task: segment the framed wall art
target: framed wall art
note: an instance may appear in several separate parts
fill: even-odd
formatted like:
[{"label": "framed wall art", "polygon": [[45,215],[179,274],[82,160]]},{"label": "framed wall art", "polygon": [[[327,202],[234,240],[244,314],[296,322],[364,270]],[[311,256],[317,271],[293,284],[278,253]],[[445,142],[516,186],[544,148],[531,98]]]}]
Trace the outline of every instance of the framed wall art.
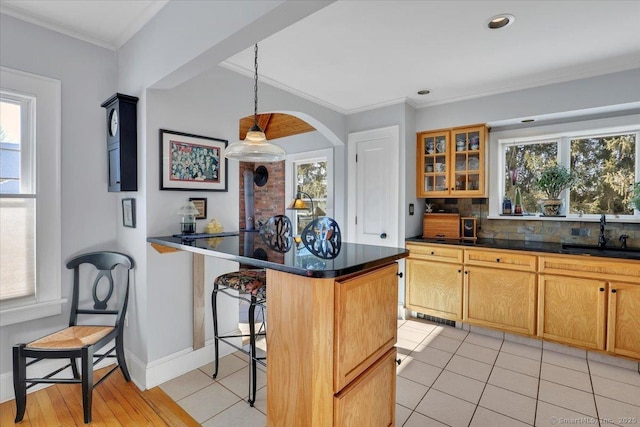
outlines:
[{"label": "framed wall art", "polygon": [[228,141],[220,139],[160,129],[160,190],[205,191],[227,191],[227,161],[224,154]]},{"label": "framed wall art", "polygon": [[189,198],[189,201],[193,202],[194,205],[199,212],[199,215],[196,216],[195,219],[206,219],[207,215],[207,198]]},{"label": "framed wall art", "polygon": [[122,200],[122,208],[123,222],[123,226],[132,228],[136,228],[136,215],[135,202],[135,198],[126,198]]}]

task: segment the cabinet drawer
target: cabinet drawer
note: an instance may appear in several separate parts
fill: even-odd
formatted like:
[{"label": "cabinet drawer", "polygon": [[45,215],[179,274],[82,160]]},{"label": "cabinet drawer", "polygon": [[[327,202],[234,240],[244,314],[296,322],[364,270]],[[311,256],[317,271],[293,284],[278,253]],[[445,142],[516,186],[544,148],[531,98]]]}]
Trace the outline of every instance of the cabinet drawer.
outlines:
[{"label": "cabinet drawer", "polygon": [[514,253],[513,251],[497,251],[486,249],[481,250],[469,249],[464,250],[464,263],[470,265],[488,266],[488,267],[528,271],[536,271],[537,256],[535,255]]},{"label": "cabinet drawer", "polygon": [[397,263],[390,265],[356,277],[352,279],[335,282],[335,314],[334,353],[334,393],[341,390],[395,345],[397,337],[397,310],[398,298]]},{"label": "cabinet drawer", "polygon": [[608,280],[617,280],[630,281],[636,283],[640,283],[640,262],[633,260],[616,260],[585,256],[573,256],[569,257],[557,256],[539,256],[539,271],[542,273],[549,273],[567,275],[573,276],[577,275],[585,277],[600,278]]},{"label": "cabinet drawer", "polygon": [[410,258],[448,262],[462,263],[463,259],[463,249],[454,248],[442,245],[406,244],[407,248],[410,252]]},{"label": "cabinet drawer", "polygon": [[351,426],[355,427],[368,426],[376,426],[385,427],[394,425],[395,417],[396,349],[392,348],[369,369],[354,381],[340,393],[334,397],[334,426]]}]

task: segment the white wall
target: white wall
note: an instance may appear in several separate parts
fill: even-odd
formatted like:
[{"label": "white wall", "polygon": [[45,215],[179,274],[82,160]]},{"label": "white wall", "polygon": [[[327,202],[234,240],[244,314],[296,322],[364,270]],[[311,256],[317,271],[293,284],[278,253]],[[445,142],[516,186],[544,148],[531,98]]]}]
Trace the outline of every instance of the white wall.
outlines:
[{"label": "white wall", "polygon": [[[61,264],[76,253],[100,249],[117,249],[116,234],[116,221],[122,217],[115,204],[116,194],[107,192],[106,129],[106,112],[99,105],[115,92],[116,59],[114,52],[33,25],[0,13],[0,65],[60,80],[62,89],[61,158],[62,227]],[[6,385],[5,379],[11,376],[12,357],[11,353],[13,344],[26,342],[67,325],[69,308],[67,303],[61,315],[8,326],[0,328],[0,384]],[[62,296],[70,299],[72,278],[69,270],[62,268]]]},{"label": "white wall", "polygon": [[512,92],[419,109],[416,113],[416,131],[420,131],[480,123],[486,123],[556,113],[561,113],[631,103],[640,101],[638,89],[640,85],[640,69],[632,70]]}]

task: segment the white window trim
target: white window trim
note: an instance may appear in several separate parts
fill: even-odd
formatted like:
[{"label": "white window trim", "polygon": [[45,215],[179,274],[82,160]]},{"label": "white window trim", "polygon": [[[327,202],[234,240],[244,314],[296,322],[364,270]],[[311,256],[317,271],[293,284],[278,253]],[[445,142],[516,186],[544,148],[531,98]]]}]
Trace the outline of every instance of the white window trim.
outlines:
[{"label": "white window trim", "polygon": [[288,155],[285,162],[285,207],[295,196],[297,189],[297,183],[293,181],[295,164],[300,163],[308,163],[316,161],[327,161],[327,201],[325,213],[329,217],[334,217],[334,193],[333,148],[324,149],[292,154]]},{"label": "white window trim", "polygon": [[[640,127],[640,114],[627,116],[538,127],[498,132],[490,135],[491,151],[497,154],[491,156],[488,170],[493,171],[499,176],[490,177],[489,196],[489,208],[488,219],[517,220],[566,221],[598,222],[601,215],[583,215],[569,214],[565,217],[546,217],[537,215],[519,216],[501,216],[502,201],[504,194],[505,183],[500,172],[504,170],[503,147],[507,144],[541,141],[561,140],[570,137],[578,137],[599,134],[637,132]],[[607,215],[607,221],[625,223],[637,223],[640,216],[640,211],[636,209],[633,216],[629,215],[619,217],[612,215]],[[640,178],[640,131],[636,135],[636,156],[635,171],[636,177]],[[564,152],[561,143],[559,148],[559,157],[563,158],[570,155]],[[568,198],[567,193],[564,198]]]},{"label": "white window trim", "polygon": [[35,191],[37,195],[36,220],[36,297],[4,301],[0,302],[0,326],[4,326],[62,313],[62,305],[66,300],[61,298],[61,167],[61,81],[4,67],[0,67],[0,80],[3,90],[36,97],[36,169],[37,173]]}]

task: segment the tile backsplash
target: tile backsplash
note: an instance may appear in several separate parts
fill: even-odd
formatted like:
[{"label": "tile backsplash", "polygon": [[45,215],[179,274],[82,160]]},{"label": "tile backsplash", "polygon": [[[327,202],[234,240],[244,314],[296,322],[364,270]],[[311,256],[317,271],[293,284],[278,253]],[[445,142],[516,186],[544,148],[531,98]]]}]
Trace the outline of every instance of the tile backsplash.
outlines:
[{"label": "tile backsplash", "polygon": [[[529,220],[487,219],[488,210],[487,199],[430,199],[426,202],[435,203],[437,208],[446,210],[457,209],[461,216],[473,216],[478,218],[478,238],[485,238],[570,243],[589,244],[597,244],[599,233],[599,222],[567,221],[556,221],[533,219]],[[640,247],[640,223],[618,223],[609,221],[605,228],[605,236],[610,239],[608,244],[614,246],[620,246],[619,236],[625,234],[629,236],[627,243],[629,247]]]}]

